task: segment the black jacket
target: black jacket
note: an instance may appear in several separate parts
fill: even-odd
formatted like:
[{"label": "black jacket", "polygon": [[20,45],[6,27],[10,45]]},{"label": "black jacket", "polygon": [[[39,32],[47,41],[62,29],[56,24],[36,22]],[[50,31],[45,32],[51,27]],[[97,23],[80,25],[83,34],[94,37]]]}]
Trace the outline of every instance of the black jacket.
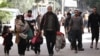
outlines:
[{"label": "black jacket", "polygon": [[60,29],[60,27],[57,16],[52,12],[48,12],[43,16],[40,26],[40,30],[42,30],[46,31],[48,24],[50,18],[48,18],[51,14],[53,19],[52,21],[53,21],[52,25],[53,31],[59,31]]},{"label": "black jacket", "polygon": [[71,17],[65,19],[65,24],[64,25],[65,27],[69,27],[69,24]]},{"label": "black jacket", "polygon": [[6,33],[3,33],[2,35],[4,39],[3,44],[3,45],[12,46],[13,44],[12,40],[13,34],[11,33],[7,33],[9,34],[5,36]]},{"label": "black jacket", "polygon": [[93,13],[89,15],[88,23],[88,27],[94,28],[98,28],[100,24],[100,15],[96,13],[96,14]]}]

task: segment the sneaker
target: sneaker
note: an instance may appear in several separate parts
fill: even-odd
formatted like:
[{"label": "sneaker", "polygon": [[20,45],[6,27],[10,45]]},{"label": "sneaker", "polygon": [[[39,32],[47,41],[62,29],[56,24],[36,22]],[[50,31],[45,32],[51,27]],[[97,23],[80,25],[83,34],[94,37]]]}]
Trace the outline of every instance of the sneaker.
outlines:
[{"label": "sneaker", "polygon": [[92,50],[93,46],[93,45],[91,45],[90,47]]}]

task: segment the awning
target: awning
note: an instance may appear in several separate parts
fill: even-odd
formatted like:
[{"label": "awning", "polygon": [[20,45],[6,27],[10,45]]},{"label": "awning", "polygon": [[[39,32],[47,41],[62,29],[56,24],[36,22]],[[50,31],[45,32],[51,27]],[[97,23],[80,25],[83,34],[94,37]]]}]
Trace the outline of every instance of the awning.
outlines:
[{"label": "awning", "polygon": [[65,5],[63,6],[68,7],[77,7],[77,1],[73,0],[65,0]]}]

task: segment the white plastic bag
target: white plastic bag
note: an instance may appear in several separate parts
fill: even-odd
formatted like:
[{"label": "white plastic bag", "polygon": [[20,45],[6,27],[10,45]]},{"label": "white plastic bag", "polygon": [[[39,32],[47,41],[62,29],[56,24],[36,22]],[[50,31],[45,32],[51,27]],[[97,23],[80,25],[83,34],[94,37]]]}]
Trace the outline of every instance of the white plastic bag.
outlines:
[{"label": "white plastic bag", "polygon": [[56,40],[55,49],[57,52],[61,50],[59,49],[63,49],[64,48],[66,44],[64,36],[63,32],[62,34],[60,31],[58,35],[57,33]]}]

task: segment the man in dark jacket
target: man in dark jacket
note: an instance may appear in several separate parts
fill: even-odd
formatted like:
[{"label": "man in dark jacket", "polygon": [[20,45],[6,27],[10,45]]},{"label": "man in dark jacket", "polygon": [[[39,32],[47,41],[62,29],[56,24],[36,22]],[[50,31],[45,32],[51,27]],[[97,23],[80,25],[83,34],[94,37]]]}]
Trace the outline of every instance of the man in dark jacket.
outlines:
[{"label": "man in dark jacket", "polygon": [[[98,50],[100,48],[97,48],[99,37],[99,28],[100,20],[100,16],[97,12],[97,8],[95,6],[93,9],[93,13],[89,15],[88,26],[88,30],[90,26],[91,27],[92,37],[92,41],[90,47],[91,48],[93,48],[93,42],[95,38],[96,42],[95,49]],[[90,30],[89,29],[89,31],[90,31]]]},{"label": "man in dark jacket", "polygon": [[[35,19],[34,19],[32,14],[32,10],[28,10],[27,14],[25,15],[23,16],[25,16],[25,20],[28,24],[29,25],[31,30],[32,30],[33,36],[34,34],[34,32],[35,28],[34,30],[35,23]],[[32,50],[33,48],[33,47],[30,42],[29,39],[30,41],[31,37],[28,37],[27,40],[27,45],[26,50],[29,51],[30,45]]]},{"label": "man in dark jacket", "polygon": [[55,16],[57,15],[52,12],[52,7],[50,6],[49,5],[47,9],[48,11],[43,17],[41,22],[40,29],[41,31],[43,29],[44,30],[44,34],[46,37],[47,46],[49,54],[49,56],[53,56],[54,52],[53,49],[55,44],[56,38],[56,32],[59,31],[60,27],[57,16]]}]

